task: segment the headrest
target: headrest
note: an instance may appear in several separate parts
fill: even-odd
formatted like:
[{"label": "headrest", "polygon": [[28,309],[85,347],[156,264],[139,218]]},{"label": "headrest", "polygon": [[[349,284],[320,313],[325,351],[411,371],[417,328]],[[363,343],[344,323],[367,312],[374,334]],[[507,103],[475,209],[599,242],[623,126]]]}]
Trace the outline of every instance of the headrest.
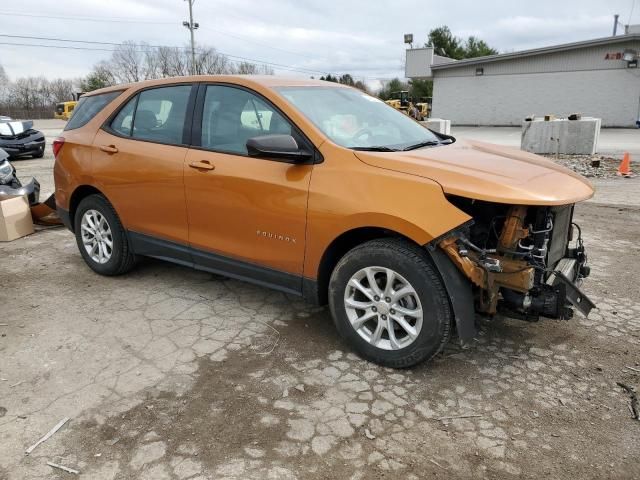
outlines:
[{"label": "headrest", "polygon": [[137,129],[150,130],[157,127],[157,120],[156,116],[152,111],[148,110],[140,110],[135,113],[134,127]]}]

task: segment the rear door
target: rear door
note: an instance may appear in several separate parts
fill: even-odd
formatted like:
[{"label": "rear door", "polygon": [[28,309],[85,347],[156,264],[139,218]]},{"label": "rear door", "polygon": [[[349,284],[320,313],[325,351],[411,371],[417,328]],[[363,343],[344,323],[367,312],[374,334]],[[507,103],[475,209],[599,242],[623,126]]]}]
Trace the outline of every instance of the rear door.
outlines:
[{"label": "rear door", "polygon": [[[188,233],[183,176],[183,164],[187,152],[185,132],[189,132],[195,91],[191,84],[178,84],[151,88],[140,91],[126,102],[112,118],[108,125],[99,130],[94,140],[92,160],[96,184],[105,194],[114,206],[124,225],[130,232],[138,253],[161,256],[160,252],[149,251],[141,248],[140,243],[144,245],[157,244],[154,239],[161,239],[184,245],[188,244]],[[185,249],[183,256],[185,262],[190,261]]]}]

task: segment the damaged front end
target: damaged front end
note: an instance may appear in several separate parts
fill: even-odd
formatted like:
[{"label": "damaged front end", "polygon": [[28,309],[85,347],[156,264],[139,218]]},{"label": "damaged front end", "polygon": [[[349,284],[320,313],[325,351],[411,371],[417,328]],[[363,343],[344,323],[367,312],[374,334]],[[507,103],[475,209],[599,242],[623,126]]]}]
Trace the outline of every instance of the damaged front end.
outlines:
[{"label": "damaged front end", "polygon": [[45,147],[45,138],[42,132],[33,129],[33,120],[23,121],[14,121],[10,119],[0,120],[0,146],[10,157],[21,157],[26,155],[30,155],[34,158],[39,158],[43,156]]},{"label": "damaged front end", "polygon": [[578,288],[582,281],[590,272],[579,226],[573,223],[573,205],[553,206],[539,206],[507,205],[450,196],[449,201],[472,217],[473,221],[441,240],[438,245],[473,285],[476,312],[491,315],[498,313],[511,317],[535,322],[541,317],[560,319],[572,318],[574,308],[586,316],[595,305]]}]

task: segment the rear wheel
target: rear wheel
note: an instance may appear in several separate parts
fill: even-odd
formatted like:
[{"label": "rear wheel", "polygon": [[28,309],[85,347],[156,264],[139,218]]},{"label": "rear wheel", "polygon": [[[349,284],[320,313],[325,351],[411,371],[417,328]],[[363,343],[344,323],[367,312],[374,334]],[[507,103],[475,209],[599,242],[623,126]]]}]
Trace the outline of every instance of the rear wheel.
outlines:
[{"label": "rear wheel", "polygon": [[441,279],[427,254],[419,247],[401,239],[382,239],[368,242],[353,249],[344,256],[334,270],[330,281],[329,292],[330,308],[339,333],[363,358],[385,366],[397,368],[408,367],[431,358],[439,352],[450,338],[452,321],[449,299]]},{"label": "rear wheel", "polygon": [[135,256],[130,249],[126,233],[112,205],[102,195],[90,195],[81,201],[76,211],[74,219],[74,229],[78,247],[83,258],[90,268],[100,274],[109,276],[122,274],[131,270],[135,263]]}]

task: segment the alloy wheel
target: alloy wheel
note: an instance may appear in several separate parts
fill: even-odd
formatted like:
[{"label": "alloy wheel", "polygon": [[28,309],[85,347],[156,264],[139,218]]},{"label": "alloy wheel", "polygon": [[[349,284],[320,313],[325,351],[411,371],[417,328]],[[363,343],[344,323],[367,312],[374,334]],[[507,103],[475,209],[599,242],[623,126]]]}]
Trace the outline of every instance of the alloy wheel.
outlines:
[{"label": "alloy wheel", "polygon": [[81,236],[84,247],[90,258],[96,263],[103,264],[109,261],[113,253],[113,237],[111,229],[104,215],[95,209],[91,209],[84,212],[81,222]]},{"label": "alloy wheel", "polygon": [[344,297],[344,306],[351,325],[362,338],[370,344],[378,348],[386,350],[396,350],[404,348],[413,343],[420,333],[423,322],[423,309],[418,295],[414,287],[402,276],[394,270],[383,267],[372,266],[361,269],[351,277],[346,287]]}]

